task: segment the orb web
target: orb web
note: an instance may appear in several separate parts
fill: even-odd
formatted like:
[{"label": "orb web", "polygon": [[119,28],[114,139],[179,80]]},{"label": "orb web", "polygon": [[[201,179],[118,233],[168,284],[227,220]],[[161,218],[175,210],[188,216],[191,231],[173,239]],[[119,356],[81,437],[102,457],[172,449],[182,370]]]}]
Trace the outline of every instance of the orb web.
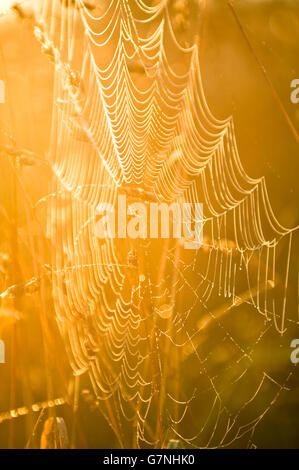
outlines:
[{"label": "orb web", "polygon": [[[71,2],[45,0],[42,4],[35,33],[43,51],[53,63],[55,71],[51,143],[49,154],[54,175],[52,195],[45,199],[48,221],[48,235],[52,243],[53,293],[57,319],[74,375],[89,374],[95,395],[121,446],[165,447],[171,439],[179,439],[188,447],[226,447],[245,437],[249,443],[258,424],[286,388],[291,374],[287,370],[283,380],[279,380],[268,371],[266,361],[256,359],[262,343],[269,340],[269,332],[283,334],[289,325],[298,323],[298,318],[287,308],[288,279],[294,229],[283,227],[276,218],[271,207],[264,178],[254,179],[246,174],[239,157],[232,116],[220,121],[213,115],[205,99],[199,64],[200,38],[194,37],[192,46],[178,40],[168,2],[127,1],[95,2],[94,8],[82,0]],[[99,240],[96,235],[97,208],[100,203],[115,203],[119,194],[126,194],[128,200],[203,203],[204,212],[203,245],[199,250],[184,250],[184,240],[114,239]],[[278,257],[285,267],[277,272]]]}]

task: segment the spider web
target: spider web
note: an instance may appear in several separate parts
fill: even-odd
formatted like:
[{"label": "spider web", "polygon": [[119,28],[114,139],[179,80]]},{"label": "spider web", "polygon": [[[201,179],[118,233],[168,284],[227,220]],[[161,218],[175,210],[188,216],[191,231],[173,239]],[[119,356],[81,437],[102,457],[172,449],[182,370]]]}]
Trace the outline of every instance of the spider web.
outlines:
[{"label": "spider web", "polygon": [[[54,174],[53,193],[44,199],[48,216],[48,235],[52,243],[53,294],[58,324],[66,345],[71,366],[75,375],[89,374],[96,398],[102,403],[101,409],[123,447],[165,447],[173,439],[179,439],[189,447],[225,447],[244,437],[250,442],[256,427],[286,387],[291,375],[287,371],[283,380],[274,379],[257,360],[259,348],[274,328],[280,335],[299,319],[287,309],[288,280],[294,230],[281,226],[272,211],[264,178],[252,179],[246,174],[239,157],[232,117],[219,121],[211,112],[205,99],[199,67],[200,39],[195,37],[191,47],[179,43],[171,15],[171,3],[119,0],[99,4],[95,10],[82,0],[71,2],[45,0],[42,4],[35,32],[44,53],[48,55],[55,69],[54,100],[49,158]],[[129,200],[204,203],[204,241],[200,250],[183,250],[183,241],[139,239],[105,240],[101,242],[96,238],[97,206],[101,203],[115,203],[118,194],[126,194]],[[249,331],[243,332],[247,321]]]}]

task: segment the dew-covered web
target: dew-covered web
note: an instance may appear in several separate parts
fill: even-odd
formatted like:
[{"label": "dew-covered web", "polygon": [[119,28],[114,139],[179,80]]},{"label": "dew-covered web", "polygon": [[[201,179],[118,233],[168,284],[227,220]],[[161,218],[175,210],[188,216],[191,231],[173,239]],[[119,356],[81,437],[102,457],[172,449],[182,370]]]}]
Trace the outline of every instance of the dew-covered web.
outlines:
[{"label": "dew-covered web", "polygon": [[[287,298],[293,230],[281,226],[272,211],[264,178],[252,179],[246,173],[239,157],[232,117],[220,121],[212,114],[205,99],[199,64],[200,36],[179,41],[176,33],[178,26],[173,19],[171,1],[152,2],[139,0],[116,0],[112,2],[96,2],[96,9],[82,0],[66,1],[44,0],[38,15],[35,34],[55,70],[51,143],[48,155],[53,172],[53,193],[39,202],[48,211],[48,234],[52,247],[53,294],[58,325],[65,342],[72,370],[77,377],[85,373],[89,375],[99,407],[114,431],[121,447],[167,446],[174,439],[189,447],[226,447],[244,438],[251,443],[257,425],[288,386],[290,371],[286,370],[284,378],[273,376],[259,353],[262,344],[272,344],[268,332],[283,334],[289,325],[299,322],[295,312],[289,312]],[[115,202],[119,194],[126,194],[129,201],[202,202],[204,215],[204,242],[199,250],[184,250],[184,240],[118,239],[99,240],[96,235],[97,207],[100,203]]]}]

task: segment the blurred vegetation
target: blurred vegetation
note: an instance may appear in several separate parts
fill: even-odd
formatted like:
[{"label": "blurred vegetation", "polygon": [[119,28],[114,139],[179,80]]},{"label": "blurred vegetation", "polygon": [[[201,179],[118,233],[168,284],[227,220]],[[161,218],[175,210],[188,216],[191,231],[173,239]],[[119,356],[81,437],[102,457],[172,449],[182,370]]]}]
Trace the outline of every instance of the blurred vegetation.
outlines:
[{"label": "blurred vegetation", "polygon": [[[64,417],[70,437],[75,426],[78,447],[111,448],[117,445],[114,435],[100,413],[100,404],[96,402],[89,391],[91,387],[87,377],[82,378],[79,409],[74,423],[73,402],[74,383],[60,336],[57,330],[51,295],[51,284],[46,265],[50,264],[48,241],[46,237],[46,216],[36,203],[50,192],[51,173],[45,164],[22,164],[16,156],[0,150],[1,183],[0,190],[0,293],[12,285],[22,286],[2,301],[0,311],[0,336],[6,343],[6,364],[0,364],[0,413],[21,406],[30,407],[34,403],[67,396],[69,403],[43,413],[37,423],[40,411],[0,423],[0,447],[38,447],[46,418],[56,415]],[[248,174],[253,177],[265,175],[272,204],[279,221],[286,226],[298,225],[298,147],[225,1],[212,0],[207,2],[200,51],[203,82],[207,101],[215,115],[220,118],[233,114],[241,160]],[[47,58],[40,53],[40,48],[32,34],[33,18],[12,13],[0,18],[0,76],[7,84],[7,103],[0,106],[0,145],[11,145],[29,150],[39,155],[45,155],[48,149],[52,107],[53,69]],[[299,3],[295,0],[235,0],[234,6],[256,53],[262,62],[290,118],[299,133],[299,106],[290,102],[290,82],[299,76]],[[291,391],[282,393],[278,400],[256,428],[253,440],[254,445],[260,448],[299,448],[299,388],[298,369],[289,362],[291,338],[299,337],[299,325],[295,325],[282,337],[272,328],[254,352],[254,359],[250,377],[254,384],[256,372],[269,370],[278,382],[283,381],[289,369],[294,373],[288,386]],[[263,319],[248,306],[242,305],[230,311],[222,320],[229,330],[245,345],[261,332]],[[235,356],[217,338],[217,333],[212,326],[207,331],[201,349],[213,349],[214,370],[220,369]],[[290,271],[290,308],[297,312],[297,262]],[[197,379],[194,358],[186,358],[186,367],[189,371],[187,388],[191,390]],[[177,28],[188,31],[197,27],[174,9]],[[41,284],[38,289],[28,292],[22,288],[30,279]],[[236,409],[240,407],[246,394],[244,390],[244,396],[232,396],[231,403]],[[193,408],[193,420],[205,405],[204,397]],[[248,435],[233,444],[239,447],[247,445]],[[219,297],[215,302],[215,309],[222,305]],[[264,403],[255,404],[263,409]],[[195,7],[191,1],[191,14]]]}]

